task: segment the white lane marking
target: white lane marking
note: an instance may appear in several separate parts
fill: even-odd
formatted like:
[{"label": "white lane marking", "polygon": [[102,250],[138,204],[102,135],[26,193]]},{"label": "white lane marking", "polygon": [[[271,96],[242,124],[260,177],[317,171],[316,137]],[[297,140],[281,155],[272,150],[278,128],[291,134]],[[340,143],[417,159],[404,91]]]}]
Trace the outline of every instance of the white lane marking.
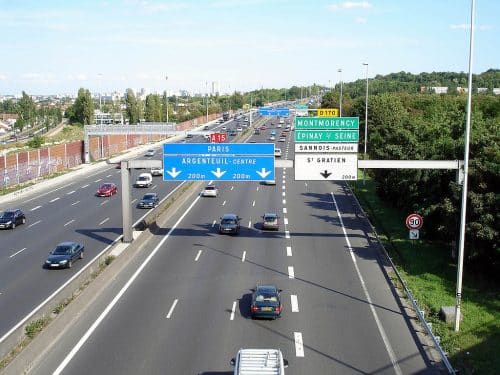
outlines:
[{"label": "white lane marking", "polygon": [[231,186],[230,190],[232,191],[234,188],[234,186]]},{"label": "white lane marking", "polygon": [[74,219],[73,219],[68,222],[64,224],[64,227],[70,224],[76,220]]},{"label": "white lane marking", "polygon": [[13,257],[27,249],[28,248],[24,248],[20,250],[9,256],[9,258],[13,258]]},{"label": "white lane marking", "polygon": [[259,191],[259,187],[257,185],[256,191]]},{"label": "white lane marking", "polygon": [[173,311],[175,307],[178,302],[178,299],[175,299],[166,317],[168,319],[170,319],[173,313]]},{"label": "white lane marking", "polygon": [[226,202],[225,200],[222,204],[222,206],[225,206]]},{"label": "white lane marking", "polygon": [[283,213],[287,213],[287,208],[285,207],[283,207]]},{"label": "white lane marking", "polygon": [[89,186],[89,184],[88,184],[81,186],[82,189],[85,188]]},{"label": "white lane marking", "polygon": [[214,227],[216,223],[216,220],[214,220],[212,224],[212,227]]},{"label": "white lane marking", "polygon": [[286,204],[286,199],[283,199],[282,202],[282,204]]},{"label": "white lane marking", "polygon": [[304,357],[304,350],[302,334],[299,332],[294,332],[295,349],[296,353],[296,357]]},{"label": "white lane marking", "polygon": [[[72,349],[53,373],[53,375],[59,375],[64,369],[100,324],[105,318],[142,271],[177,227],[187,214],[197,202],[201,196],[198,196],[158,244],[139,267],[110,303]],[[5,335],[0,340],[2,342],[9,336],[14,329],[16,329],[27,321],[33,314],[26,317]],[[168,194],[166,198],[184,184],[182,181],[172,192]],[[109,246],[98,255],[99,256],[110,247]],[[73,278],[75,278],[80,274],[76,274]],[[123,236],[119,236],[116,241]],[[68,284],[73,279],[67,281]],[[81,273],[85,268],[80,271]],[[65,286],[64,284],[61,289]]]},{"label": "white lane marking", "polygon": [[305,187],[309,186],[308,185],[306,181],[305,183]]},{"label": "white lane marking", "polygon": [[236,309],[237,301],[234,301],[232,307],[230,318],[230,320],[234,320],[235,311]]},{"label": "white lane marking", "polygon": [[203,250],[199,250],[195,259],[196,263],[198,261],[201,255],[202,251]]},{"label": "white lane marking", "polygon": [[284,224],[287,225],[288,225],[288,218],[284,218]]},{"label": "white lane marking", "polygon": [[43,206],[37,206],[33,208],[29,211],[34,211],[42,207]]},{"label": "white lane marking", "polygon": [[292,312],[299,312],[298,301],[297,295],[291,295],[291,306]]},{"label": "white lane marking", "polygon": [[103,221],[98,224],[98,225],[102,225],[103,224],[109,220],[109,217],[103,220]]},{"label": "white lane marking", "polygon": [[60,197],[57,197],[49,201],[49,203],[52,203],[60,199]]},{"label": "white lane marking", "polygon": [[73,191],[71,191],[65,194],[70,195],[76,192],[75,191],[74,189]]},{"label": "white lane marking", "polygon": [[28,228],[29,228],[41,222],[41,220],[39,220],[29,225]]},{"label": "white lane marking", "polygon": [[157,185],[155,185],[150,189],[153,190],[157,188]]},{"label": "white lane marking", "polygon": [[288,274],[290,279],[294,279],[295,278],[294,275],[294,267],[292,266],[288,266]]},{"label": "white lane marking", "polygon": [[77,201],[71,204],[73,206],[81,202],[79,201]]},{"label": "white lane marking", "polygon": [[286,188],[286,186],[284,185],[282,185],[282,190],[285,190]]},{"label": "white lane marking", "polygon": [[292,248],[291,246],[287,246],[286,248],[287,254],[287,256],[291,257],[292,255]]},{"label": "white lane marking", "polygon": [[286,184],[286,180],[287,179],[283,178],[283,182],[282,182],[284,186]]},{"label": "white lane marking", "polygon": [[105,177],[108,178],[112,177],[112,174],[110,174]]},{"label": "white lane marking", "polygon": [[249,221],[248,228],[251,228],[251,224],[252,225],[251,221]]},{"label": "white lane marking", "polygon": [[282,195],[284,198],[286,196],[286,192],[283,192]]},{"label": "white lane marking", "polygon": [[137,201],[137,198],[136,198],[132,200],[131,203],[132,204]]},{"label": "white lane marking", "polygon": [[106,200],[101,203],[100,202],[100,206],[102,206],[108,202],[110,200]]},{"label": "white lane marking", "polygon": [[285,234],[285,238],[289,239],[290,237],[290,231],[287,231],[286,229]]},{"label": "white lane marking", "polygon": [[246,256],[246,251],[243,251],[242,258],[242,262],[245,262]]},{"label": "white lane marking", "polygon": [[103,179],[98,179],[93,182],[99,182]]},{"label": "white lane marking", "polygon": [[384,329],[380,321],[377,313],[374,307],[370,296],[364,280],[359,269],[355,255],[353,250],[345,227],[343,221],[342,217],[333,192],[331,194],[344,235],[347,245],[359,279],[367,301],[375,321],[380,334],[384,342],[387,351],[391,360],[394,369],[397,375],[402,375],[401,369],[399,366],[398,361],[394,352]]}]

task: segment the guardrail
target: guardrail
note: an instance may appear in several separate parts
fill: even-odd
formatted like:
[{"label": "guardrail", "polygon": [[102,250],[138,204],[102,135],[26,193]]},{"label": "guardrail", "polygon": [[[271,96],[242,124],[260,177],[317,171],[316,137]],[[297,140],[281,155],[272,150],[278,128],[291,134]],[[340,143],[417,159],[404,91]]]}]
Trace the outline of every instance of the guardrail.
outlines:
[{"label": "guardrail", "polygon": [[[382,242],[375,228],[369,220],[367,220],[372,230],[386,257],[389,262],[392,269],[396,275],[413,307],[414,310],[425,330],[432,340],[436,349],[441,357],[443,363],[449,374],[455,374],[457,373],[449,361],[448,358],[440,345],[440,337],[433,334],[430,323],[426,321],[422,310],[418,307],[417,302],[413,297],[406,283],[397,269]],[[356,196],[352,191],[351,187],[347,183],[345,184],[354,198],[359,209],[366,219],[368,217]]]}]

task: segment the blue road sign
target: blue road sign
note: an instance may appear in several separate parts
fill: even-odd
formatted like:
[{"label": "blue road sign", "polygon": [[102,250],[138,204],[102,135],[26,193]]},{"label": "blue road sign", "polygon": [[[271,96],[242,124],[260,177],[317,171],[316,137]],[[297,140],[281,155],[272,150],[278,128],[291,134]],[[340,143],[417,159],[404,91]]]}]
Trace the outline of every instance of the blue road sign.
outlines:
[{"label": "blue road sign", "polygon": [[287,108],[278,108],[264,107],[260,107],[259,110],[259,114],[262,116],[288,116],[289,114],[289,109]]},{"label": "blue road sign", "polygon": [[274,143],[186,143],[184,144],[168,143],[163,144],[163,151],[164,155],[269,155],[267,156],[274,155]]},{"label": "blue road sign", "polygon": [[226,154],[210,155],[171,155],[165,154],[163,160],[163,166],[164,172],[163,179],[166,181],[178,180],[217,181],[258,181],[271,180],[275,179],[274,168],[274,155],[268,156],[230,155]]}]

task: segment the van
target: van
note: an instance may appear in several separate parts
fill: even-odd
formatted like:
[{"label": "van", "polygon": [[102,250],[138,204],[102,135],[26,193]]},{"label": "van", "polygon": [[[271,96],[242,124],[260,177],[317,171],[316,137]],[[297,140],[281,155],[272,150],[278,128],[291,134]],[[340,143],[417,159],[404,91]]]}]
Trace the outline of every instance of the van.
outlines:
[{"label": "van", "polygon": [[234,375],[264,374],[279,375],[286,374],[284,369],[288,367],[288,361],[283,358],[282,352],[278,349],[240,349],[238,352],[236,357],[232,359],[230,363],[234,366]]},{"label": "van", "polygon": [[152,177],[151,173],[141,173],[137,178],[134,185],[136,187],[147,187],[151,186],[152,182]]}]

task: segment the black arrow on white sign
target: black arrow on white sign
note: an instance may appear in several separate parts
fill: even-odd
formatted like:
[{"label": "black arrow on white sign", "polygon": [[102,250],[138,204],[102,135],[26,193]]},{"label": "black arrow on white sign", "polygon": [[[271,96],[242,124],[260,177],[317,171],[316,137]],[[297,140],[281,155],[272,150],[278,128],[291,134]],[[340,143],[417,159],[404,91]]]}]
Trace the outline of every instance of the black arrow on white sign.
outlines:
[{"label": "black arrow on white sign", "polygon": [[332,173],[328,173],[328,172],[326,169],[324,172],[320,173],[325,179],[329,177]]}]

